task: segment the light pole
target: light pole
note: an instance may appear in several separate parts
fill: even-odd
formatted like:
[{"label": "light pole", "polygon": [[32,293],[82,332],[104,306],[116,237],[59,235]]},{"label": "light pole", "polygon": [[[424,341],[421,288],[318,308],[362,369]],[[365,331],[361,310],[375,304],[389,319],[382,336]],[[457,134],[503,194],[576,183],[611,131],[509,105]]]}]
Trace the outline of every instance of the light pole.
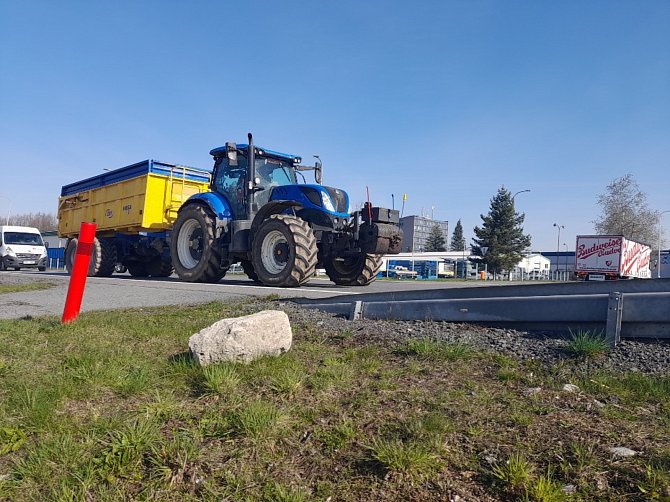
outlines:
[{"label": "light pole", "polygon": [[666,210],[661,212],[660,211],[658,218],[659,222],[658,237],[658,241],[657,274],[657,278],[660,278],[661,260],[660,261],[661,253],[662,228],[662,215],[666,213],[670,213],[670,210]]},{"label": "light pole", "polygon": [[523,193],[529,192],[532,190],[528,189],[527,189],[516,192],[512,197],[512,201],[514,201],[514,199],[518,194]]},{"label": "light pole", "polygon": [[559,260],[560,246],[560,237],[561,229],[565,229],[564,225],[559,225],[561,224],[554,223],[553,226],[557,227],[558,231],[557,244],[557,258],[556,271],[558,275],[559,269],[559,264],[560,258]]},{"label": "light pole", "polygon": [[564,270],[567,279],[568,259],[567,252],[568,254],[568,248],[566,243],[563,243],[563,245],[565,249],[566,256]]},{"label": "light pole", "polygon": [[12,204],[12,200],[8,197],[4,196],[0,196],[0,198],[6,199],[9,202],[7,215],[6,220],[6,225],[9,225],[10,216],[11,212]]}]

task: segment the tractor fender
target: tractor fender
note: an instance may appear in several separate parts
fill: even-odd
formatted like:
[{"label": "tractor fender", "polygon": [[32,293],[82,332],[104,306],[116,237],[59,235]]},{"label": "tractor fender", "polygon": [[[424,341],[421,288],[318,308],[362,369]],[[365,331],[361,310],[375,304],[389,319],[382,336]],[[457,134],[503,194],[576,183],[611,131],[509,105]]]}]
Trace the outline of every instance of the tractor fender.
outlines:
[{"label": "tractor fender", "polygon": [[290,207],[299,208],[303,207],[301,203],[291,200],[273,200],[262,206],[255,216],[251,226],[251,235],[254,235],[260,224],[270,216],[274,214],[280,214]]},{"label": "tractor fender", "polygon": [[185,208],[194,204],[199,204],[205,206],[212,212],[216,219],[217,238],[228,231],[233,214],[230,204],[224,196],[215,192],[206,192],[192,195],[179,209],[179,213]]}]

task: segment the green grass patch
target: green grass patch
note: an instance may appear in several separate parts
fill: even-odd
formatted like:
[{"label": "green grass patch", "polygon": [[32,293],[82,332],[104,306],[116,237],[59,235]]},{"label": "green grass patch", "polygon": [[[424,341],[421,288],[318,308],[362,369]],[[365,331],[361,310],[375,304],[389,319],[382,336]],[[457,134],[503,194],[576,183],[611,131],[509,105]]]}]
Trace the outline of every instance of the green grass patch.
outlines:
[{"label": "green grass patch", "polygon": [[30,282],[32,283],[18,284],[0,284],[0,294],[5,294],[12,293],[33,291],[49,289],[55,287],[55,285],[51,283],[45,282]]},{"label": "green grass patch", "polygon": [[[668,496],[670,387],[667,375],[618,374],[596,371],[570,361],[551,366],[478,351],[467,345],[424,338],[360,335],[345,323],[335,327],[310,321],[293,321],[294,344],[288,353],[243,364],[216,364],[201,368],[188,356],[188,337],[217,320],[278,306],[269,299],[203,305],[81,314],[77,322],[63,326],[55,317],[0,322],[0,500],[160,500],[303,501],[438,500],[457,493],[469,500],[563,500],[565,485],[573,485],[576,500],[662,499]],[[614,459],[607,448],[624,445],[638,452],[633,458]],[[568,381],[577,383],[582,391],[574,395],[560,392],[561,385]],[[541,387],[542,392],[528,397],[528,387]]]},{"label": "green grass patch", "polygon": [[610,350],[609,344],[602,333],[593,333],[589,331],[579,331],[575,333],[571,332],[571,338],[566,348],[569,353],[577,357],[590,358],[601,356]]}]

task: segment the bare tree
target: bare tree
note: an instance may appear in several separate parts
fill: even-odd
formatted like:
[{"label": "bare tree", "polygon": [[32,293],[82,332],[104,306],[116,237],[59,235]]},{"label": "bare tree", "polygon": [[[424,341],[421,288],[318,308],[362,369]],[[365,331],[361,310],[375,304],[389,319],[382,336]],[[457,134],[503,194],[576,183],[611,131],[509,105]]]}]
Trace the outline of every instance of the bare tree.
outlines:
[{"label": "bare tree", "polygon": [[655,244],[656,240],[659,215],[657,211],[651,210],[648,206],[646,194],[641,191],[637,182],[631,173],[614,180],[608,184],[604,193],[598,196],[598,202],[601,212],[598,218],[593,221],[597,233],[602,234],[622,235],[626,238],[651,244]]},{"label": "bare tree", "polygon": [[[56,231],[58,226],[57,218],[54,214],[38,212],[39,213],[33,213],[10,215],[8,224],[13,225],[35,227],[43,232],[52,231]],[[3,224],[7,222],[7,218],[3,216],[0,220]]]}]

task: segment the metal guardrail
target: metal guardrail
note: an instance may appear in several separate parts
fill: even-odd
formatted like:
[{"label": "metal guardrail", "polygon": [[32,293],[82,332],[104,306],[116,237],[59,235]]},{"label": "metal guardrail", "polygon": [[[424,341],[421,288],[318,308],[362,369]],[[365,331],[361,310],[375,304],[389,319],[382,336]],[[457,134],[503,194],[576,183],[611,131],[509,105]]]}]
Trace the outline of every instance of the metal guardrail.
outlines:
[{"label": "metal guardrail", "polygon": [[[588,330],[603,333],[613,347],[623,338],[637,338],[670,339],[670,291],[652,292],[630,292],[612,291],[607,293],[506,296],[502,287],[487,288],[468,288],[467,297],[458,297],[458,290],[449,290],[449,298],[412,299],[407,291],[402,299],[390,300],[381,295],[372,295],[368,298],[354,297],[349,301],[339,298],[334,301],[323,300],[301,301],[305,306],[345,316],[351,319],[430,320],[453,322],[468,322],[492,326],[531,330],[553,331]],[[490,294],[501,293],[501,296],[475,297],[475,293],[485,293]],[[600,291],[603,287],[596,287],[590,291]],[[538,293],[529,289],[527,293]],[[419,292],[420,297],[427,292]]]}]

